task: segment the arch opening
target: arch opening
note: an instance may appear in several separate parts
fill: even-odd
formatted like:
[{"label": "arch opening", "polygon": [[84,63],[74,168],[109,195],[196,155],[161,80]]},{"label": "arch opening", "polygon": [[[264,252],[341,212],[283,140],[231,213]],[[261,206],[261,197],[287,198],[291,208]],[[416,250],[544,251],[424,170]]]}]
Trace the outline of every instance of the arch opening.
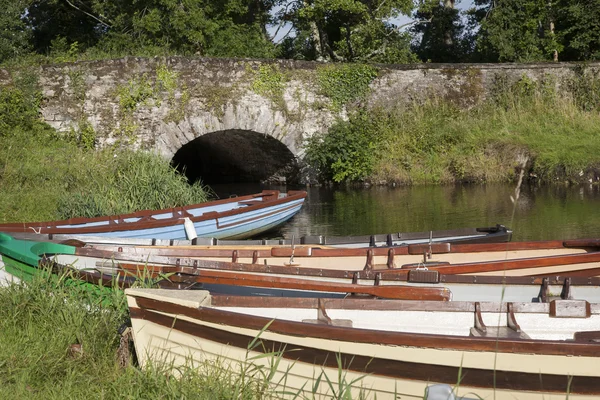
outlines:
[{"label": "arch opening", "polygon": [[206,184],[255,182],[268,183],[298,183],[299,169],[297,161],[294,155],[284,144],[270,136],[247,130],[223,130],[206,134],[195,139],[182,146],[174,155],[172,163],[180,173],[184,174],[191,183],[200,180]]}]

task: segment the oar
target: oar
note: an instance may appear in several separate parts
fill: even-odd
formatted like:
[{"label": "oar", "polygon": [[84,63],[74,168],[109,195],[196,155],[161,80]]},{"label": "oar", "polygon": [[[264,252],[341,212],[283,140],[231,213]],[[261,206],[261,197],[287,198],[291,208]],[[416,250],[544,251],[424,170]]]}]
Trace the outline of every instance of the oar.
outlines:
[{"label": "oar", "polygon": [[[234,271],[229,271],[197,269],[193,275],[183,274],[171,275],[168,279],[173,282],[189,283],[193,281],[201,283],[272,288],[302,290],[322,292],[352,293],[376,296],[380,298],[410,300],[427,300],[450,301],[452,296],[450,290],[444,287],[418,287],[398,285],[367,285],[340,283],[327,281],[280,277],[267,274],[252,274]],[[119,266],[128,272],[136,274],[148,271],[154,276],[158,276],[162,273],[166,273],[171,267],[166,266],[129,264],[120,262]]]},{"label": "oar", "polygon": [[[447,275],[452,274],[473,274],[487,272],[501,272],[513,270],[531,270],[531,274],[534,274],[536,268],[550,267],[556,267],[579,264],[600,262],[600,252],[593,252],[589,253],[585,253],[556,256],[549,256],[519,259],[500,260],[496,261],[467,263],[463,264],[444,265],[429,267],[428,270],[434,270]],[[383,280],[388,276],[396,274],[407,274],[409,270],[403,269],[381,271]],[[569,270],[552,272],[555,274],[568,275]]]},{"label": "oar", "polygon": [[372,286],[303,279],[279,277],[274,276],[212,270],[200,270],[197,275],[180,275],[169,277],[174,282],[182,281],[189,282],[190,276],[195,282],[239,286],[251,286],[256,287],[289,289],[326,292],[351,293],[370,295],[380,298],[410,300],[429,300],[446,301],[451,300],[451,292],[446,287],[420,287],[393,285]]}]

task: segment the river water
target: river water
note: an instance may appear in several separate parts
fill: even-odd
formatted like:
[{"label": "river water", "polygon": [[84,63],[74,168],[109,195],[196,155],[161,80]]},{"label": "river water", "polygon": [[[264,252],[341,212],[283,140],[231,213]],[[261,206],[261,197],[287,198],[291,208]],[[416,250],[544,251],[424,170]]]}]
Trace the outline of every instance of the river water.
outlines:
[{"label": "river water", "polygon": [[585,238],[600,237],[600,188],[596,186],[522,186],[516,204],[510,199],[515,197],[515,185],[504,184],[438,186],[347,188],[270,186],[255,184],[212,185],[216,194],[222,198],[234,194],[241,195],[259,192],[263,189],[277,189],[281,191],[300,189],[308,191],[307,200],[301,212],[279,230],[266,234],[266,238],[288,238],[309,235],[358,235],[490,226],[502,224],[514,230],[513,240],[536,240]]}]

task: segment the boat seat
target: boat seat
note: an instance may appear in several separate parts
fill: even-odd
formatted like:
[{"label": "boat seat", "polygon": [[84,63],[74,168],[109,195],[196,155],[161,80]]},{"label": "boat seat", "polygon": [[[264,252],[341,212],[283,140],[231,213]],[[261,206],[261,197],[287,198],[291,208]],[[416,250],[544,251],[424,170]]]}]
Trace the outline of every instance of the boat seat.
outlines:
[{"label": "boat seat", "polygon": [[333,319],[328,323],[321,321],[323,320],[315,319],[303,319],[302,322],[305,323],[315,324],[328,325],[335,326],[348,327],[352,327],[353,325],[352,320],[346,319]]},{"label": "boat seat", "polygon": [[600,342],[600,331],[578,331],[574,333],[574,340],[580,342]]},{"label": "boat seat", "polygon": [[266,202],[263,200],[248,200],[244,201],[240,201],[239,203],[243,205],[250,206],[252,206],[260,204],[264,204]]},{"label": "boat seat", "polygon": [[407,250],[408,254],[413,255],[421,254],[425,253],[430,254],[442,254],[451,252],[451,244],[446,242],[447,243],[436,243],[416,244],[412,244],[407,246]]},{"label": "boat seat", "polygon": [[531,339],[528,335],[522,331],[515,318],[512,303],[506,303],[507,326],[485,326],[481,313],[481,307],[479,302],[475,302],[474,325],[470,330],[470,336],[475,337],[501,338],[514,339]]},{"label": "boat seat", "polygon": [[346,319],[332,319],[328,316],[324,306],[323,298],[319,298],[317,302],[317,319],[303,319],[302,322],[306,323],[328,325],[333,326],[352,327],[352,320]]},{"label": "boat seat", "polygon": [[493,326],[487,326],[485,332],[481,331],[474,327],[470,328],[470,336],[475,337],[487,337],[496,338],[519,339],[531,339],[528,335],[522,331],[518,332],[511,328],[507,326],[501,326],[497,327]]},{"label": "boat seat", "polygon": [[412,269],[410,270],[419,269],[426,269],[430,267],[436,267],[450,265],[450,262],[442,261],[428,261],[424,262],[414,263],[403,264],[400,269]]}]

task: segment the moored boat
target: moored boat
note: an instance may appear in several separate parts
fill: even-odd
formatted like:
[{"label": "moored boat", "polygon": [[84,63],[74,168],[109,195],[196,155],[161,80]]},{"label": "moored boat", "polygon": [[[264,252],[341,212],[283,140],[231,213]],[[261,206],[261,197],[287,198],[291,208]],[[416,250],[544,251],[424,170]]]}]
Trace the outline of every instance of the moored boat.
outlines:
[{"label": "moored boat", "polygon": [[418,232],[397,232],[384,234],[353,236],[333,236],[311,235],[288,239],[246,239],[242,240],[226,239],[220,239],[212,237],[200,237],[190,240],[146,238],[115,237],[69,234],[38,234],[31,232],[11,232],[11,235],[18,239],[41,241],[68,242],[78,241],[90,245],[102,246],[106,249],[124,246],[146,246],[183,248],[188,247],[199,248],[216,246],[220,248],[252,248],[259,249],[269,247],[300,245],[319,247],[350,248],[406,246],[412,244],[446,242],[467,244],[468,243],[498,243],[510,241],[512,237],[512,231],[503,225],[498,224],[490,227],[464,228],[448,230],[438,230]]},{"label": "moored boat", "polygon": [[[143,246],[82,245],[73,251],[78,255],[152,264],[176,265],[180,267],[197,267],[200,261],[228,261],[245,265],[237,267],[239,271],[268,272],[276,270],[299,275],[312,274],[311,269],[319,270],[318,276],[327,276],[341,270],[347,276],[349,272],[364,271],[363,275],[378,275],[385,279],[408,274],[413,269],[435,271],[444,274],[465,274],[521,276],[545,276],[554,274],[586,277],[600,275],[600,239],[577,239],[568,240],[474,244],[446,243],[417,244],[388,248],[368,248],[348,249],[324,248],[309,246],[280,246],[260,248],[247,248],[241,247],[215,248]],[[282,269],[277,267],[292,267]]]},{"label": "moored boat", "polygon": [[172,240],[181,239],[194,239],[202,236],[216,238],[245,239],[272,229],[286,222],[300,210],[306,197],[306,191],[291,191],[285,194],[270,190],[266,190],[261,193],[162,210],[144,210],[129,214],[91,218],[74,218],[66,220],[42,222],[32,222],[0,224],[0,232],[7,232],[45,234],[55,234],[104,236],[122,238],[151,238]]},{"label": "moored boat", "polygon": [[204,291],[177,292],[152,289],[127,289],[136,352],[141,363],[164,363],[174,368],[184,365],[195,367],[204,362],[222,363],[238,372],[251,363],[268,375],[274,392],[300,393],[319,398],[335,396],[331,389],[351,387],[353,393],[360,393],[367,398],[389,399],[404,398],[422,399],[427,387],[436,383],[456,385],[458,394],[481,398],[536,400],[561,399],[590,399],[600,397],[600,371],[597,367],[600,355],[600,305],[582,300],[558,300],[548,303],[423,302],[387,300],[257,298],[253,297],[213,296]]},{"label": "moored boat", "polygon": [[[167,277],[167,281],[178,288],[193,288],[204,287],[216,293],[274,296],[314,296],[342,297],[349,293],[387,298],[455,300],[462,301],[530,301],[547,302],[553,299],[585,298],[591,301],[600,301],[600,278],[593,277],[593,272],[587,276],[550,275],[515,277],[501,275],[489,276],[458,274],[445,274],[443,269],[426,268],[408,269],[376,269],[349,270],[239,263],[191,258],[172,258],[150,254],[131,254],[80,248],[62,244],[18,240],[0,233],[0,251],[8,267],[15,270],[15,275],[19,276],[20,263],[27,263],[31,268],[20,273],[35,271],[38,265],[52,263],[56,268],[76,270],[81,276],[85,271],[85,279],[99,280],[92,273],[116,277],[122,276],[158,279]],[[600,256],[599,252],[573,253],[576,257]],[[524,262],[547,263],[546,257],[538,259],[525,258]],[[558,259],[549,257],[550,261]]]}]

